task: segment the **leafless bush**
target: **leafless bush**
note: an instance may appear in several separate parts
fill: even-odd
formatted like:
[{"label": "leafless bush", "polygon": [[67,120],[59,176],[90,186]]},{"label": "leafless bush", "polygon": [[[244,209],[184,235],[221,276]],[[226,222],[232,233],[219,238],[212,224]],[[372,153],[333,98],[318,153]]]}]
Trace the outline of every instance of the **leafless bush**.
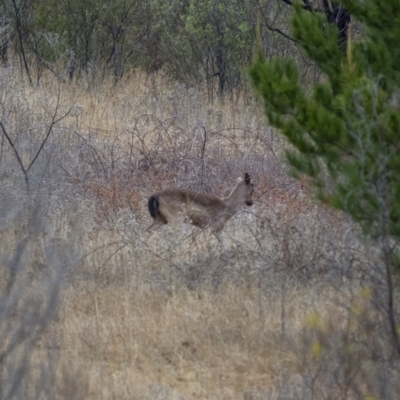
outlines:
[{"label": "leafless bush", "polygon": [[2,344],[0,354],[0,398],[53,398],[55,385],[66,386],[65,398],[73,397],[74,389],[67,384],[74,374],[73,370],[61,377],[54,370],[66,368],[65,360],[61,360],[58,353],[59,343],[53,338],[44,344],[42,338],[57,318],[59,295],[64,276],[70,273],[78,258],[80,248],[78,231],[71,233],[75,218],[69,211],[73,208],[74,199],[64,201],[68,188],[62,185],[62,172],[59,167],[60,161],[68,158],[65,147],[66,139],[58,125],[61,106],[60,92],[55,95],[56,103],[52,105],[52,96],[39,98],[39,104],[32,104],[29,96],[12,90],[15,83],[10,75],[9,80],[4,79],[0,83],[5,94],[2,104],[1,127],[0,178],[0,230],[2,278],[0,284],[0,335]]},{"label": "leafless bush", "polygon": [[274,153],[266,139],[273,134],[267,131],[257,132],[231,128],[207,131],[204,126],[197,126],[188,130],[179,125],[177,120],[173,118],[163,121],[151,115],[137,117],[132,123],[133,127],[117,135],[112,139],[104,140],[100,142],[80,136],[82,143],[78,155],[80,168],[68,172],[70,180],[83,192],[97,199],[101,214],[127,207],[138,214],[140,202],[153,192],[172,185],[208,193],[212,192],[224,196],[236,177],[247,171],[262,185],[271,186],[283,176],[282,164],[276,156],[272,155],[266,159],[266,153]]}]

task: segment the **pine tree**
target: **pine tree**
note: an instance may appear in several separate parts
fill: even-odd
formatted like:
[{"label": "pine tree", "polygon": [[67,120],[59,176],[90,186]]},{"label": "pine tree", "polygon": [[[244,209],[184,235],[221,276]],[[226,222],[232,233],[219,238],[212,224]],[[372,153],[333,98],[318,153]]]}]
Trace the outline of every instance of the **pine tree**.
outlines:
[{"label": "pine tree", "polygon": [[293,146],[286,154],[295,175],[306,174],[318,190],[318,194],[321,199],[349,214],[378,245],[382,255],[387,292],[386,305],[390,335],[395,350],[400,354],[399,330],[396,325],[394,271],[400,268],[398,245],[400,237],[400,20],[400,0],[341,0],[341,3],[350,14],[352,19],[362,26],[362,34],[356,40],[351,33],[352,26],[348,26],[348,38],[345,50],[340,44],[336,27],[328,22],[324,15],[305,11],[299,4],[295,8],[292,24],[292,34],[302,49],[322,72],[322,79],[311,88],[302,86],[298,69],[291,59],[266,60],[260,50],[249,70],[249,74],[256,89],[263,99],[268,120],[284,134]]}]

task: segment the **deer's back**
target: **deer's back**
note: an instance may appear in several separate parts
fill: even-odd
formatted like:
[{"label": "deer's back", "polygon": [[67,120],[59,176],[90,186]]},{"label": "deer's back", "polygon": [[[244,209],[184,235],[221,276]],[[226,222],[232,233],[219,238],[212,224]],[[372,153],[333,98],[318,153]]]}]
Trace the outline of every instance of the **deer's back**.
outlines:
[{"label": "deer's back", "polygon": [[168,189],[160,192],[156,195],[160,205],[160,212],[163,214],[172,214],[176,215],[181,212],[184,212],[190,219],[194,225],[202,227],[211,224],[220,214],[224,212],[224,203],[219,197],[209,194],[205,194],[183,189]]}]

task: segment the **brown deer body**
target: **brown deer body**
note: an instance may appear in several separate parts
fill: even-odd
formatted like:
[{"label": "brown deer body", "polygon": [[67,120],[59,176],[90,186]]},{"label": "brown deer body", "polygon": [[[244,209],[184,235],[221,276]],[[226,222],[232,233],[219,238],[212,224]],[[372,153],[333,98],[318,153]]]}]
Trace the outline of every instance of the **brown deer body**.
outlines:
[{"label": "brown deer body", "polygon": [[148,209],[154,221],[145,231],[149,231],[165,224],[173,223],[181,213],[188,222],[201,228],[206,228],[210,227],[212,232],[221,244],[225,252],[226,244],[222,235],[222,231],[227,221],[239,211],[243,204],[250,206],[253,204],[252,200],[252,196],[254,189],[248,173],[245,173],[244,179],[238,178],[237,183],[228,197],[222,198],[209,194],[200,193],[183,189],[166,189],[151,196],[148,201]]}]

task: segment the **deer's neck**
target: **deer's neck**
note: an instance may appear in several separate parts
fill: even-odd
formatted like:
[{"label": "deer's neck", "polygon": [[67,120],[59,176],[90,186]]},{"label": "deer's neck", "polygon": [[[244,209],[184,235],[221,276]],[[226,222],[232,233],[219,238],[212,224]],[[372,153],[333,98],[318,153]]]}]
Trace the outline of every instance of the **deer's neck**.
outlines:
[{"label": "deer's neck", "polygon": [[244,182],[241,182],[237,184],[228,197],[224,198],[223,201],[225,206],[228,210],[235,211],[240,208],[240,207],[243,203],[245,200],[245,193]]}]

